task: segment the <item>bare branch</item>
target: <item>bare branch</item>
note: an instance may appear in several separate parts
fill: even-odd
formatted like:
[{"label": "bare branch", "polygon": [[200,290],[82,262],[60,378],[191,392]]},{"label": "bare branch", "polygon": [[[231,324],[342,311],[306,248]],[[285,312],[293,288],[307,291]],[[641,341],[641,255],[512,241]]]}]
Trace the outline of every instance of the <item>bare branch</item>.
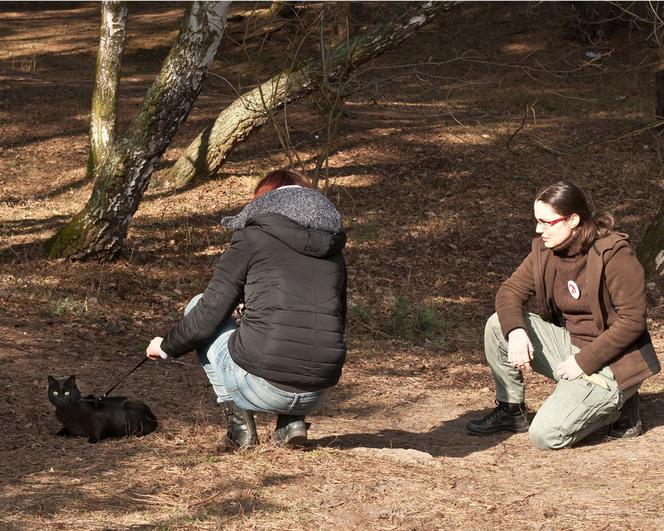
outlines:
[{"label": "bare branch", "polygon": [[254,131],[268,122],[272,113],[287,103],[300,98],[321,87],[323,83],[342,79],[353,69],[406,39],[436,15],[452,6],[453,2],[428,2],[423,4],[413,4],[392,22],[378,25],[329,51],[327,59],[327,75],[322,74],[323,65],[320,59],[311,59],[298,69],[282,72],[236,100],[221,113],[212,125],[204,130],[189,146],[171,170],[169,177],[178,186],[184,186],[196,179],[217,173],[235,146],[246,138]]}]

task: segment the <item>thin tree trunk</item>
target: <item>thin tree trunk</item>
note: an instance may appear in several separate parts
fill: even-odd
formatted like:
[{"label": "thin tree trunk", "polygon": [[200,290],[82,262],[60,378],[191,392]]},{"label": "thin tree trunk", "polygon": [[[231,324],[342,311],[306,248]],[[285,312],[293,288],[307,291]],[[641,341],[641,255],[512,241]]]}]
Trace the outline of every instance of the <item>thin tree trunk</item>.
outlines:
[{"label": "thin tree trunk", "polygon": [[90,146],[87,170],[87,177],[96,179],[100,167],[108,154],[109,149],[114,145],[117,121],[117,96],[121,65],[121,61],[126,37],[127,3],[109,0],[102,3],[102,13],[101,35],[96,67],[95,83],[92,100],[90,130],[89,134]]},{"label": "thin tree trunk", "polygon": [[655,113],[658,120],[664,119],[664,65],[663,63],[655,73],[656,101],[656,108]]},{"label": "thin tree trunk", "polygon": [[637,255],[645,270],[647,278],[655,274],[659,276],[664,275],[664,204],[654,219],[647,228],[644,236],[637,249]]},{"label": "thin tree trunk", "polygon": [[342,1],[326,4],[331,10],[336,11],[335,18],[335,25],[333,34],[336,43],[341,43],[357,35],[358,31],[362,25],[369,25],[371,21],[375,21],[375,16],[376,12],[380,13],[380,9],[370,5],[365,2],[351,1]]},{"label": "thin tree trunk", "polygon": [[[320,60],[312,59],[299,69],[280,73],[253,90],[242,95],[221,112],[213,124],[202,132],[188,147],[169,173],[169,180],[179,187],[186,186],[192,181],[218,172],[233,148],[256,130],[269,121],[270,115],[287,103],[303,97],[319,87],[322,81],[323,66]],[[375,57],[410,37],[415,31],[442,11],[450,8],[453,2],[428,2],[424,4],[411,4],[400,17],[393,21],[374,28],[332,49],[327,58],[328,81],[334,81],[343,77],[351,70]]]},{"label": "thin tree trunk", "polygon": [[65,257],[73,259],[93,258],[103,261],[113,259],[119,254],[131,220],[139,204],[157,162],[176,132],[181,122],[185,120],[200,90],[203,79],[219,45],[226,24],[225,17],[230,2],[211,2],[198,1],[188,4],[179,34],[157,77],[148,92],[139,113],[126,137],[115,142],[101,168],[90,198],[84,209],[75,216],[70,223],[48,243],[48,257]]}]

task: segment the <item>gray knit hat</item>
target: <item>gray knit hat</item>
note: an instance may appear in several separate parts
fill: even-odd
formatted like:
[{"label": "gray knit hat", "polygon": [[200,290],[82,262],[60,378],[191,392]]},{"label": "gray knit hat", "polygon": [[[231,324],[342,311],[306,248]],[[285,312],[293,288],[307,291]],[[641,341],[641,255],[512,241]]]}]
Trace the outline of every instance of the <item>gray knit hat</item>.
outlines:
[{"label": "gray knit hat", "polygon": [[304,227],[335,233],[341,231],[342,227],[340,214],[332,203],[319,192],[313,189],[297,186],[286,186],[263,194],[246,205],[238,215],[225,217],[221,221],[221,225],[227,228],[235,230],[244,227],[249,219],[258,215],[269,213],[280,214],[289,218]]}]

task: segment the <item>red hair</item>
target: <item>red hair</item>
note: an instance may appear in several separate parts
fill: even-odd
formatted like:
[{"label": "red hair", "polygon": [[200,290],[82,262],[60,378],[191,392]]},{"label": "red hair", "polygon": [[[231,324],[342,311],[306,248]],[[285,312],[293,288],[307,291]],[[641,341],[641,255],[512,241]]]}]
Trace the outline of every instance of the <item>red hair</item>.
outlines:
[{"label": "red hair", "polygon": [[283,186],[294,185],[310,188],[311,184],[307,178],[293,171],[287,170],[275,170],[270,172],[258,182],[254,190],[254,198]]}]

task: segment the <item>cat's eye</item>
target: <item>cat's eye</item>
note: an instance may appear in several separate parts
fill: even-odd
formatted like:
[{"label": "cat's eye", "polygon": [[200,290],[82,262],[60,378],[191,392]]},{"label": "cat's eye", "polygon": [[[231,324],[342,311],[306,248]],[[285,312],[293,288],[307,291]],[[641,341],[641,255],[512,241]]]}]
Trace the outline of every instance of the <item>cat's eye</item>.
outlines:
[{"label": "cat's eye", "polygon": [[69,396],[70,392],[68,391],[67,390],[64,394],[65,396]]},{"label": "cat's eye", "polygon": [[56,397],[58,395],[58,391],[53,391],[53,393]]}]

